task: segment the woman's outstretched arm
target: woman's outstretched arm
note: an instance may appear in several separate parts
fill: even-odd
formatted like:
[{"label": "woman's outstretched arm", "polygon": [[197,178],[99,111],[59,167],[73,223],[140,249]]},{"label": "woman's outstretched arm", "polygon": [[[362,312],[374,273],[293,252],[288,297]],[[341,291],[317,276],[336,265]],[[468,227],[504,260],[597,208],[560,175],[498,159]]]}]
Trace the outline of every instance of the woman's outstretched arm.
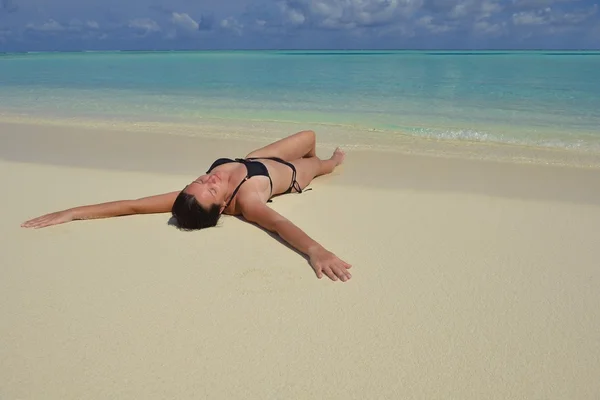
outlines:
[{"label": "woman's outstretched arm", "polygon": [[20,226],[28,228],[40,228],[72,221],[74,220],[95,219],[137,214],[162,213],[170,211],[179,191],[175,191],[168,193],[131,200],[123,200],[83,206],[68,209],[44,215],[25,222]]},{"label": "woman's outstretched arm", "polygon": [[242,214],[246,220],[257,224],[266,230],[277,233],[284,240],[296,249],[309,257],[311,265],[319,279],[325,274],[332,280],[336,281],[339,279],[345,282],[352,277],[348,270],[351,266],[326,249],[290,221],[257,199],[255,200],[246,200],[243,204],[240,203]]}]

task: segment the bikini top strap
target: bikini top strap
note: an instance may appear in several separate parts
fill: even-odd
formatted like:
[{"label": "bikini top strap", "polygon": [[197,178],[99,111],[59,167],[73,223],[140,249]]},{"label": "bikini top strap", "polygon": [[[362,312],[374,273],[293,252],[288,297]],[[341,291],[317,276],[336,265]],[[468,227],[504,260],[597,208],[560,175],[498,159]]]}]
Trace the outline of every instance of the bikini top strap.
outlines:
[{"label": "bikini top strap", "polygon": [[228,202],[226,204],[224,209],[226,209],[230,204],[241,187],[243,183],[247,181],[249,178],[247,174],[246,177],[242,180],[238,186],[237,186]]}]

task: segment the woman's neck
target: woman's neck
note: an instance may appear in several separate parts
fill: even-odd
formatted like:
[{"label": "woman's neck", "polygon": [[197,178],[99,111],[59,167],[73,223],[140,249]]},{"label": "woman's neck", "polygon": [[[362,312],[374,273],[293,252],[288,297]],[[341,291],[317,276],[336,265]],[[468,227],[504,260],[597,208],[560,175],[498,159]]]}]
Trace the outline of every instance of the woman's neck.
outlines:
[{"label": "woman's neck", "polygon": [[247,168],[241,164],[229,172],[227,180],[227,190],[225,198],[226,203],[229,203],[230,207],[234,203],[234,199],[232,199],[234,192],[245,179],[247,175]]}]

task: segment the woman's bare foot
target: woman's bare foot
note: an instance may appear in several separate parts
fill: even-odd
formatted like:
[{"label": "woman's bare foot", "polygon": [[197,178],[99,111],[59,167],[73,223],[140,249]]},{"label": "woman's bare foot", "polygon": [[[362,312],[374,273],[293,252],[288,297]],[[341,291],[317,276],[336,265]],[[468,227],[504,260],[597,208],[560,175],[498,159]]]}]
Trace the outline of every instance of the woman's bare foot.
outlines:
[{"label": "woman's bare foot", "polygon": [[345,158],[345,153],[341,148],[337,147],[334,152],[330,159],[334,161],[335,161],[336,165],[337,166],[343,163],[343,162]]}]

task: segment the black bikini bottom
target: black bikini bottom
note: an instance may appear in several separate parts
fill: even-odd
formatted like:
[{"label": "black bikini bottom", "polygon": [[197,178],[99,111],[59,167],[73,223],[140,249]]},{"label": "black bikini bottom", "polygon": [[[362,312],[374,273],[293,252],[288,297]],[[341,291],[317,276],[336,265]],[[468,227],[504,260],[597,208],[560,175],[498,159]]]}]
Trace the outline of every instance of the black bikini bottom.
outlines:
[{"label": "black bikini bottom", "polygon": [[281,194],[286,194],[290,193],[295,189],[298,193],[302,193],[302,189],[296,179],[296,174],[297,174],[295,166],[293,164],[278,157],[259,157],[257,158],[247,158],[247,160],[252,160],[267,159],[275,161],[286,165],[292,169],[292,176],[291,183],[288,189]]}]

